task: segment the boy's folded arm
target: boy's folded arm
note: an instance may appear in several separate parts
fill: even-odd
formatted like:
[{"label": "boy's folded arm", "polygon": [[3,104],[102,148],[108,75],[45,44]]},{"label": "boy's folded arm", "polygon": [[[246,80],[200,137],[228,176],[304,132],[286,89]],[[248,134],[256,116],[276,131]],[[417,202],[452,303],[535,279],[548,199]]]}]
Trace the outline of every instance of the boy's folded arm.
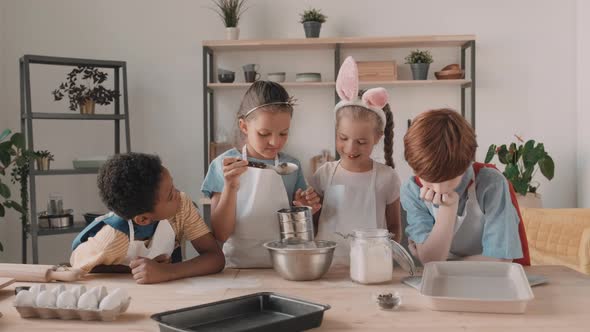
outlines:
[{"label": "boy's folded arm", "polygon": [[93,237],[88,238],[88,240],[80,244],[72,253],[70,259],[70,263],[74,268],[78,268],[86,274],[92,271],[96,266],[105,265],[112,265],[121,264],[124,260],[128,249],[129,241],[127,235],[109,226],[105,226]]},{"label": "boy's folded arm", "polygon": [[209,232],[204,235],[191,241],[192,245],[199,254],[199,256],[180,263],[170,264],[168,269],[169,273],[169,280],[173,280],[190,277],[212,274],[222,271],[225,265],[225,260],[224,255],[212,233]]},{"label": "boy's folded arm", "polygon": [[[411,179],[404,183],[401,189],[401,204],[407,214],[407,222],[406,233],[409,239],[415,242],[419,260],[423,263],[431,261],[439,261],[447,259],[452,239],[452,231],[454,227],[454,219],[450,221],[446,219],[452,219],[453,214],[444,217],[436,223],[425,204],[419,197],[419,188]],[[439,210],[439,216],[446,215],[444,211],[449,209]],[[456,209],[454,215],[456,218]]]}]

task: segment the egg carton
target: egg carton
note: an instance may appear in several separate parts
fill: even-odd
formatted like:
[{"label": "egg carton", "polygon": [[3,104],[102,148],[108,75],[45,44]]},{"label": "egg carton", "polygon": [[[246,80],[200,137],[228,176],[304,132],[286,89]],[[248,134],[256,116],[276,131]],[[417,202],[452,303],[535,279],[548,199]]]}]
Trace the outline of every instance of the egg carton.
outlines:
[{"label": "egg carton", "polygon": [[95,321],[114,321],[118,316],[126,311],[130,304],[131,299],[130,296],[127,300],[114,309],[108,310],[98,310],[78,309],[74,308],[70,309],[58,308],[49,308],[25,306],[14,306],[22,318],[32,318],[53,319],[72,320]]}]

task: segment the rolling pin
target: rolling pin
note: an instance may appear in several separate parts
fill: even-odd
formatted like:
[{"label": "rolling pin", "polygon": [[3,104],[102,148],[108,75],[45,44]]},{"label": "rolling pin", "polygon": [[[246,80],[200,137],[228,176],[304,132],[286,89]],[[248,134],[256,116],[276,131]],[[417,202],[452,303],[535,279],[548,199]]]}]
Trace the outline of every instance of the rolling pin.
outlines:
[{"label": "rolling pin", "polygon": [[17,281],[30,282],[40,282],[63,281],[75,281],[79,280],[81,276],[81,270],[65,267],[61,267],[50,265],[18,264],[0,264],[0,277],[4,277],[13,278]]}]

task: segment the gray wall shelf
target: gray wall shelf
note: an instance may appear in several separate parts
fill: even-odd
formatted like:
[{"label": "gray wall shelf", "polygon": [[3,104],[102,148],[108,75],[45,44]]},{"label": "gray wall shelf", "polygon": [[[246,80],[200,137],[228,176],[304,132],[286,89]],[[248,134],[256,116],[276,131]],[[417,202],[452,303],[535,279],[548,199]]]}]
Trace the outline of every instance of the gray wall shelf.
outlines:
[{"label": "gray wall shelf", "polygon": [[[46,56],[38,55],[25,55],[19,59],[20,76],[21,132],[26,136],[27,150],[34,150],[33,120],[108,120],[114,122],[114,154],[121,153],[121,121],[124,121],[125,141],[126,152],[130,152],[130,134],[126,61],[115,61]],[[46,113],[32,112],[31,99],[31,85],[30,64],[66,66],[90,66],[100,68],[110,68],[114,70],[114,89],[120,92],[123,99],[123,110],[121,110],[120,96],[116,97],[114,103],[114,114],[94,114],[90,115],[71,113]],[[22,230],[22,262],[27,264],[27,245],[28,235],[31,235],[32,253],[33,264],[39,264],[39,252],[38,237],[81,232],[87,224],[83,221],[75,221],[73,226],[65,228],[53,228],[49,229],[39,228],[37,217],[36,176],[77,175],[98,174],[98,169],[55,169],[44,171],[36,170],[32,160],[30,164],[29,187],[29,226]]]}]

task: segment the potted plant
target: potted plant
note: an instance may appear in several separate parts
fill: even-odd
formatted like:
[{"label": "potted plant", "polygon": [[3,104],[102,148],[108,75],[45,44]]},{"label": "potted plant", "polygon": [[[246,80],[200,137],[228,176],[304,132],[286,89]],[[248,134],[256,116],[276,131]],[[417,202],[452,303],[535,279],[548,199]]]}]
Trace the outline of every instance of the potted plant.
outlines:
[{"label": "potted plant", "polygon": [[[67,76],[67,81],[60,84],[59,88],[52,92],[55,101],[59,101],[67,94],[70,103],[69,110],[75,111],[79,106],[81,114],[94,114],[95,104],[108,105],[114,101],[120,95],[118,91],[105,88],[102,84],[107,80],[108,75],[96,68],[89,66],[79,66],[71,71]],[[84,82],[77,82],[80,77]]]},{"label": "potted plant", "polygon": [[239,31],[238,24],[242,14],[248,9],[245,6],[246,0],[212,0],[216,8],[213,9],[220,17],[224,24],[226,28],[226,40],[235,40],[239,39]]},{"label": "potted plant", "polygon": [[38,171],[39,170],[49,170],[50,168],[50,162],[54,160],[54,155],[50,152],[47,150],[43,150],[39,151],[35,151],[34,153]]},{"label": "potted plant", "polygon": [[429,66],[433,61],[432,56],[429,51],[425,50],[426,51],[414,50],[405,58],[406,64],[410,64],[413,78],[415,80],[426,80],[428,75]]},{"label": "potted plant", "polygon": [[327,16],[323,15],[320,9],[311,8],[306,10],[299,15],[301,16],[300,23],[302,23],[304,27],[306,38],[318,38],[320,34],[321,26],[326,20]]},{"label": "potted plant", "polygon": [[[0,200],[0,219],[5,216],[7,209],[13,209],[21,214],[21,223],[24,231],[28,230],[28,180],[30,160],[34,157],[34,153],[25,149],[25,143],[24,136],[20,133],[15,133],[11,135],[11,131],[7,129],[0,133]],[[11,199],[11,192],[9,187],[2,180],[7,174],[8,168],[11,168],[10,176],[11,183],[20,183],[20,203]],[[4,250],[0,242],[0,251]]]},{"label": "potted plant", "polygon": [[537,171],[540,170],[544,177],[550,180],[554,177],[555,164],[553,160],[545,150],[543,143],[537,143],[533,140],[529,140],[525,143],[521,136],[515,135],[518,143],[511,142],[508,146],[504,144],[500,146],[493,144],[489,147],[485,160],[486,163],[490,162],[496,154],[500,163],[506,165],[503,174],[510,181],[517,193],[517,197],[520,207],[542,207],[541,197],[538,191],[540,185],[537,181],[533,185],[533,179]]}]

